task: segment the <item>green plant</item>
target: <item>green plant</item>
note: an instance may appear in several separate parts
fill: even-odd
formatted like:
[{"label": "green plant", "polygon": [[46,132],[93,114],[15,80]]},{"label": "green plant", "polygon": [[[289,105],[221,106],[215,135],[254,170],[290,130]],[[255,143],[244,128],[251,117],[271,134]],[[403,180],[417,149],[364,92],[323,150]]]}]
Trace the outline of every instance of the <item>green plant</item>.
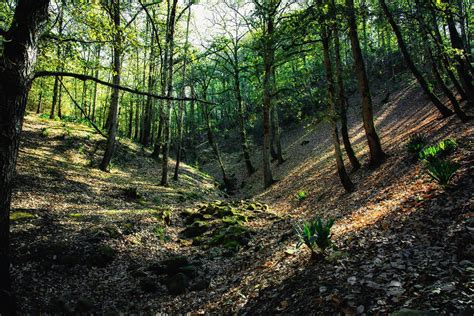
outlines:
[{"label": "green plant", "polygon": [[321,251],[324,255],[325,250],[330,246],[332,234],[331,233],[331,229],[334,223],[334,219],[329,219],[325,221],[318,217],[314,219],[295,226],[295,230],[299,238],[299,242],[296,244],[297,248],[304,244],[311,250],[312,256],[316,255],[314,249],[316,245]]},{"label": "green plant", "polygon": [[160,241],[164,241],[165,239],[165,227],[164,227],[161,225],[156,225],[153,230],[153,231],[155,235]]},{"label": "green plant", "polygon": [[459,168],[459,164],[446,160],[442,160],[435,158],[436,159],[426,160],[426,169],[431,178],[437,182],[442,186],[447,186],[456,172]]},{"label": "green plant", "polygon": [[423,149],[419,154],[419,158],[423,160],[432,160],[448,154],[453,152],[457,147],[457,143],[452,139],[448,138],[438,143],[437,145],[429,146]]},{"label": "green plant", "polygon": [[307,198],[307,192],[302,190],[296,193],[296,197],[299,202],[301,202]]},{"label": "green plant", "polygon": [[419,134],[415,134],[409,139],[406,145],[406,148],[409,154],[415,155],[418,156],[418,155],[423,149],[427,144],[427,140],[426,139],[423,135]]},{"label": "green plant", "polygon": [[457,144],[456,141],[450,138],[449,138],[442,141],[438,144],[438,146],[442,151],[443,154],[447,154],[452,152],[457,148]]},{"label": "green plant", "polygon": [[43,129],[42,127],[41,134],[43,137],[48,137],[50,134],[50,130],[48,128],[44,127]]}]

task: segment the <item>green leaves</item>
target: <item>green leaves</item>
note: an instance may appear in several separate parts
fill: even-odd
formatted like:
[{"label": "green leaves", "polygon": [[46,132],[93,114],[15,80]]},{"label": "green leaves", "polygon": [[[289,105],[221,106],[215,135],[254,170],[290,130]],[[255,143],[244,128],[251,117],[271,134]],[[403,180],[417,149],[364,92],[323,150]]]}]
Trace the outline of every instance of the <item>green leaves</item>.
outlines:
[{"label": "green leaves", "polygon": [[446,160],[446,161],[436,158],[426,162],[426,168],[427,172],[431,178],[437,182],[442,186],[447,186],[453,177],[460,166],[458,163],[453,162]]},{"label": "green leaves", "polygon": [[313,220],[295,226],[295,230],[300,240],[295,247],[299,247],[304,244],[313,252],[316,245],[323,254],[327,248],[331,245],[331,229],[334,223],[333,219],[324,220],[318,217]]}]

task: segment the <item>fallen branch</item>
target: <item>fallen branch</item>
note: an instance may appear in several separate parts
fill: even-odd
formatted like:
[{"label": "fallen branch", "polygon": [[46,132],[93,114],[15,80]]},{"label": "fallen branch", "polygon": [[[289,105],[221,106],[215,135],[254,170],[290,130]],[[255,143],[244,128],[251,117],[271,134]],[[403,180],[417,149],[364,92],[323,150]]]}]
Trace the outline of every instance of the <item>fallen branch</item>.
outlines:
[{"label": "fallen branch", "polygon": [[61,77],[72,77],[84,81],[90,80],[106,86],[135,94],[141,95],[148,96],[161,100],[182,101],[196,101],[208,104],[215,104],[215,103],[204,100],[186,97],[182,98],[176,97],[169,97],[146,92],[131,88],[113,84],[88,75],[66,72],[41,71],[37,71],[34,76],[33,80],[37,78],[50,76]]}]

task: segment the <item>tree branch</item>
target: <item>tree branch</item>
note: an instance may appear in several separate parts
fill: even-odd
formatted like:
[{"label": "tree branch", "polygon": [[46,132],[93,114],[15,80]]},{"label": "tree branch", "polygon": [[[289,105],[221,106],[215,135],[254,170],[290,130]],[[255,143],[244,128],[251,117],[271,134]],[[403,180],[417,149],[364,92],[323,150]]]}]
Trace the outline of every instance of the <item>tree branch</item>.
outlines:
[{"label": "tree branch", "polygon": [[97,126],[89,117],[82,107],[78,104],[69,91],[66,87],[61,79],[59,77],[59,81],[62,86],[65,90],[68,95],[73,102],[75,106],[79,109],[86,119],[90,122],[93,127],[99,134],[105,138],[107,138],[107,137]]},{"label": "tree branch", "polygon": [[184,101],[197,101],[209,104],[213,104],[214,103],[209,101],[186,97],[182,98],[169,97],[141,91],[140,90],[113,84],[88,75],[68,72],[52,71],[37,71],[34,76],[33,80],[37,78],[50,76],[57,77],[72,77],[84,81],[90,80],[106,86],[135,94],[147,96],[155,98],[161,100]]}]

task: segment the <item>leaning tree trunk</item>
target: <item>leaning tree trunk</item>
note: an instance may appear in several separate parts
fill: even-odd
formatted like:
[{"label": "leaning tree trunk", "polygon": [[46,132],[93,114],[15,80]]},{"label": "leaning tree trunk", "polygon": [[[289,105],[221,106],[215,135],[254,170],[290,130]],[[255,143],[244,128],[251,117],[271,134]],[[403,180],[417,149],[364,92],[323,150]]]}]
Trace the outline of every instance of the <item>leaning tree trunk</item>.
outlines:
[{"label": "leaning tree trunk", "polygon": [[[342,74],[342,65],[340,53],[340,46],[338,30],[336,25],[334,32],[334,43],[336,71],[336,78],[338,90],[337,105],[337,110],[340,117],[341,123],[341,134],[345,150],[350,162],[352,166],[352,171],[358,170],[361,166],[356,156],[351,144],[348,131],[347,120],[347,101],[346,103],[344,84]],[[333,0],[332,4],[334,5],[334,0]]]},{"label": "leaning tree trunk", "polygon": [[15,306],[13,294],[11,290],[11,283],[9,271],[10,263],[10,244],[9,240],[10,222],[10,214],[12,185],[19,147],[19,143],[26,103],[37,55],[37,43],[43,27],[48,17],[49,0],[18,0],[10,28],[2,34],[3,38],[3,52],[0,56],[0,168],[0,307],[0,314],[5,315],[15,314]]},{"label": "leaning tree trunk", "polygon": [[454,113],[442,103],[433,92],[430,87],[428,83],[422,74],[418,69],[414,63],[406,46],[404,41],[400,30],[388,8],[384,0],[378,0],[381,6],[384,13],[396,36],[398,44],[407,65],[417,80],[426,95],[438,110],[443,117],[448,117]]},{"label": "leaning tree trunk", "polygon": [[116,31],[113,47],[113,60],[114,66],[113,83],[115,87],[112,90],[111,101],[109,115],[109,129],[105,153],[99,168],[104,171],[108,170],[109,165],[114,153],[115,149],[116,136],[118,125],[119,92],[118,86],[120,85],[120,81],[121,63],[120,58],[122,42],[121,41],[121,35],[119,30],[120,26],[120,15],[119,0],[113,0],[112,4],[113,8],[113,18]]},{"label": "leaning tree trunk", "polygon": [[333,76],[332,71],[332,67],[330,58],[329,45],[329,36],[325,25],[322,28],[322,37],[324,61],[324,65],[326,76],[327,85],[328,93],[328,101],[330,108],[331,132],[332,136],[335,155],[336,165],[339,177],[342,185],[347,192],[351,192],[354,190],[354,186],[347,173],[344,164],[341,151],[336,118],[335,97]]},{"label": "leaning tree trunk", "polygon": [[463,41],[458,32],[451,8],[448,0],[443,0],[442,2],[448,5],[446,13],[446,21],[448,26],[451,43],[452,47],[458,51],[455,55],[456,65],[456,69],[462,86],[468,97],[468,102],[470,106],[474,106],[474,87],[472,73],[473,75],[473,70],[469,60],[467,52],[464,49]]},{"label": "leaning tree trunk", "polygon": [[385,154],[382,149],[379,137],[375,129],[373,118],[373,111],[372,100],[365,65],[360,46],[357,30],[357,26],[354,8],[354,0],[345,0],[348,14],[349,34],[359,87],[360,94],[362,99],[362,108],[363,124],[369,147],[370,161],[370,165],[377,166],[381,164],[385,159]]}]

